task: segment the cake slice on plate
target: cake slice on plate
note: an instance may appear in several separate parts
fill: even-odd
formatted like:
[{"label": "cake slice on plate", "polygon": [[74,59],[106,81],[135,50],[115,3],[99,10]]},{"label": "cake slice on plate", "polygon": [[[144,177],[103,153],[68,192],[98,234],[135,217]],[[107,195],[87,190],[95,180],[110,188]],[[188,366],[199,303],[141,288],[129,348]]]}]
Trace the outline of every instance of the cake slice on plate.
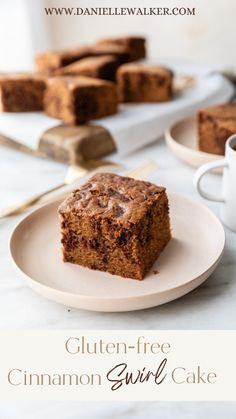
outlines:
[{"label": "cake slice on plate", "polygon": [[220,155],[224,155],[225,151],[225,144],[227,140],[231,135],[236,134],[236,103],[228,103],[230,104],[225,104],[206,108],[199,111],[198,116],[199,149],[205,152]]},{"label": "cake slice on plate", "polygon": [[142,280],[171,238],[168,200],[165,188],[157,186],[148,182],[136,180],[130,178],[108,173],[100,173],[95,175],[86,183],[78,189],[72,192],[59,208],[59,214],[61,229],[61,238],[63,257],[64,261],[78,264],[95,270],[106,271],[119,276]]}]

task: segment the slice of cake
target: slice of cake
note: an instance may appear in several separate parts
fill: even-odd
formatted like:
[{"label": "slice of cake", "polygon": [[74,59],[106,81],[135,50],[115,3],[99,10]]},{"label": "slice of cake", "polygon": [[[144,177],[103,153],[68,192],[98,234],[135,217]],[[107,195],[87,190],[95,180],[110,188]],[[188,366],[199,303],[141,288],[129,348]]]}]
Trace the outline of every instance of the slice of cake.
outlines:
[{"label": "slice of cake", "polygon": [[114,83],[102,80],[87,77],[59,76],[48,80],[44,103],[46,113],[50,116],[61,119],[68,124],[75,125],[83,123],[90,120],[107,116],[113,114],[117,111],[117,107],[118,103],[116,87]]},{"label": "slice of cake", "polygon": [[35,59],[37,69],[40,73],[53,74],[56,70],[60,68],[68,65],[79,60],[89,57],[94,57],[98,56],[111,55],[115,56],[119,64],[125,63],[130,61],[130,49],[124,45],[110,44],[98,45],[100,44],[96,44],[91,46],[85,46],[77,48],[58,51],[50,51],[43,53],[38,54]]},{"label": "slice of cake", "polygon": [[111,55],[103,55],[105,56],[91,57],[85,58],[75,62],[71,64],[61,68],[55,71],[55,75],[72,75],[76,76],[80,75],[90,77],[102,79],[106,80],[115,81],[116,77],[116,72],[118,68],[119,64],[115,56]]},{"label": "slice of cake", "polygon": [[43,53],[37,54],[35,60],[36,66],[39,72],[51,74],[55,70],[59,68],[70,64],[80,59],[87,57],[90,53],[90,48],[85,46],[86,47],[80,47],[71,49],[67,49],[59,51],[48,51]]},{"label": "slice of cake", "polygon": [[106,271],[119,276],[142,280],[171,238],[168,200],[165,189],[144,181],[140,181],[110,173],[100,173],[93,176],[89,181],[69,195],[59,208],[59,214],[61,229],[61,238],[63,257],[64,261],[78,264],[96,270]]},{"label": "slice of cake", "polygon": [[227,140],[231,135],[236,134],[236,103],[231,103],[227,104],[221,105],[207,108],[200,110],[198,114],[198,123],[199,145],[199,149],[204,152],[216,154],[220,155],[224,155],[225,151],[225,144]]},{"label": "slice of cake", "polygon": [[44,94],[46,87],[46,80],[42,77],[34,75],[28,74],[8,74],[0,76],[0,111],[5,112],[23,112],[38,111],[43,109],[43,102]]},{"label": "slice of cake", "polygon": [[98,42],[99,45],[110,45],[112,44],[124,46],[130,49],[130,52],[129,61],[134,61],[145,58],[146,56],[145,41],[146,43],[145,38],[141,37],[129,36],[125,37],[114,37],[103,39]]},{"label": "slice of cake", "polygon": [[130,58],[131,52],[129,47],[123,45],[111,44],[96,44],[90,47],[90,56],[91,56],[114,55],[119,63],[120,64],[126,63],[130,61]]},{"label": "slice of cake", "polygon": [[121,102],[162,102],[170,100],[172,98],[173,80],[173,75],[172,71],[166,68],[162,67],[151,66],[136,64],[125,64],[118,69],[117,78],[119,97]]}]

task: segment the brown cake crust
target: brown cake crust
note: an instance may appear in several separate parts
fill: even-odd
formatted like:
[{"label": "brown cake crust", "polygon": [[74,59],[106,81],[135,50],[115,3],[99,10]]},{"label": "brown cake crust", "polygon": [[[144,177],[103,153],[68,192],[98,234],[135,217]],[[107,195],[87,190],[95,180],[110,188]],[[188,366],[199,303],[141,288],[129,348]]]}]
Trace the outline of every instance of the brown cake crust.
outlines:
[{"label": "brown cake crust", "polygon": [[37,54],[35,60],[36,66],[39,72],[46,73],[51,73],[55,70],[59,68],[70,64],[78,60],[89,56],[90,51],[89,47],[88,46],[76,48],[71,49],[67,49],[59,51],[48,51],[43,53]]},{"label": "brown cake crust", "polygon": [[127,46],[113,44],[103,45],[96,44],[98,45],[86,46],[72,49],[68,49],[59,51],[50,51],[43,53],[37,55],[35,59],[36,67],[40,73],[53,74],[56,70],[60,68],[68,65],[79,60],[89,57],[93,57],[107,55],[112,55],[116,57],[117,61],[121,64],[130,61],[130,50]]},{"label": "brown cake crust", "polygon": [[103,55],[105,56],[91,57],[85,58],[75,62],[71,64],[61,68],[55,71],[55,75],[73,75],[90,77],[102,79],[106,80],[115,81],[116,77],[116,72],[119,65],[118,61],[114,55]]},{"label": "brown cake crust", "polygon": [[45,112],[50,116],[61,119],[68,124],[75,125],[83,123],[90,120],[110,115],[116,112],[118,103],[116,87],[115,84],[107,81],[80,76],[76,77],[71,76],[58,76],[48,80],[44,101]]},{"label": "brown cake crust", "polygon": [[236,104],[233,103],[210,107],[200,110],[198,114],[198,129],[199,149],[202,151],[219,155],[224,155],[225,151],[225,144],[228,138],[232,135],[236,133]]},{"label": "brown cake crust", "polygon": [[7,74],[0,76],[0,111],[5,112],[23,112],[38,111],[43,109],[43,100],[46,87],[46,79],[37,75],[25,74]]},{"label": "brown cake crust", "polygon": [[61,241],[64,261],[79,264],[83,266],[122,276],[142,280],[148,271],[171,238],[168,204],[168,200],[165,189],[144,181],[138,181],[130,178],[108,173],[99,173],[94,176],[85,184],[73,192],[59,207],[59,215],[61,227]]},{"label": "brown cake crust", "polygon": [[126,47],[130,49],[130,52],[129,61],[135,61],[140,59],[144,59],[146,56],[146,50],[145,45],[146,41],[144,37],[128,36],[126,37],[115,37],[107,38],[103,39],[98,42],[99,45],[112,45],[110,44],[120,45]]},{"label": "brown cake crust", "polygon": [[171,100],[173,87],[173,74],[171,70],[163,67],[158,67],[135,64],[125,64],[118,69],[117,76],[118,89],[119,97],[121,102],[162,102]]},{"label": "brown cake crust", "polygon": [[114,55],[116,58],[119,64],[121,64],[126,63],[130,61],[131,52],[130,48],[127,47],[122,45],[112,44],[94,44],[96,45],[90,47],[90,56]]}]

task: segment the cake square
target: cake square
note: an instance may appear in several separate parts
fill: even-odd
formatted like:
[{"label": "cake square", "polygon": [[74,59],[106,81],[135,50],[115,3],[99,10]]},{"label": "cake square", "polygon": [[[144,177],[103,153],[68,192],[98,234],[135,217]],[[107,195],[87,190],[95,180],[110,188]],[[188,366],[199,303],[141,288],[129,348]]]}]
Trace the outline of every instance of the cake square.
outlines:
[{"label": "cake square", "polygon": [[68,65],[79,60],[89,57],[93,57],[107,55],[114,55],[119,63],[120,64],[130,61],[130,49],[126,46],[114,44],[109,44],[103,45],[95,44],[97,45],[85,46],[81,47],[72,49],[68,49],[59,51],[50,51],[43,53],[37,55],[35,59],[36,67],[40,73],[53,74],[56,70],[60,68]]},{"label": "cake square", "polygon": [[123,45],[111,44],[96,44],[92,46],[91,45],[89,56],[97,56],[110,55],[114,55],[116,58],[119,64],[121,64],[129,62],[130,60],[131,51],[129,47]]},{"label": "cake square", "polygon": [[170,100],[172,97],[172,89],[173,75],[172,71],[166,68],[162,67],[151,66],[136,64],[124,64],[118,69],[117,76],[118,90],[121,103],[122,102],[162,102]]},{"label": "cake square", "polygon": [[78,60],[89,56],[90,48],[85,46],[85,47],[74,48],[72,49],[67,49],[59,51],[49,51],[42,53],[36,55],[35,60],[36,66],[39,72],[50,74],[55,70],[59,68],[70,64]]},{"label": "cake square", "polygon": [[50,116],[61,119],[68,124],[77,125],[93,119],[104,117],[116,113],[118,102],[116,88],[115,84],[107,81],[80,76],[76,77],[71,76],[58,76],[48,80],[44,101],[45,112]]},{"label": "cake square", "polygon": [[144,181],[140,181],[110,173],[100,173],[95,175],[86,183],[78,189],[72,192],[69,196],[59,207],[59,215],[61,230],[61,242],[64,261],[81,265],[93,269],[107,272],[124,277],[142,280],[171,238],[168,200],[165,188]]},{"label": "cake square", "polygon": [[55,75],[73,75],[90,77],[102,79],[106,80],[115,81],[116,77],[116,72],[118,68],[119,64],[115,56],[111,55],[103,55],[105,56],[89,57],[85,58],[75,62],[71,64],[61,68],[55,71]]},{"label": "cake square", "polygon": [[21,74],[10,74],[6,75],[0,75],[0,111],[5,112],[23,112],[38,111],[43,109],[43,102],[44,94],[46,87],[46,80],[43,78],[35,75]]},{"label": "cake square", "polygon": [[225,144],[227,140],[231,135],[236,134],[236,103],[228,103],[230,104],[225,104],[206,108],[199,111],[198,116],[198,139],[199,149],[202,151],[219,155],[224,155],[225,151]]},{"label": "cake square", "polygon": [[130,52],[129,61],[135,61],[140,59],[144,59],[146,56],[145,42],[146,42],[145,38],[141,37],[129,36],[125,37],[114,37],[103,39],[98,42],[98,44],[103,45],[109,45],[113,44],[116,45],[120,45],[129,48]]}]

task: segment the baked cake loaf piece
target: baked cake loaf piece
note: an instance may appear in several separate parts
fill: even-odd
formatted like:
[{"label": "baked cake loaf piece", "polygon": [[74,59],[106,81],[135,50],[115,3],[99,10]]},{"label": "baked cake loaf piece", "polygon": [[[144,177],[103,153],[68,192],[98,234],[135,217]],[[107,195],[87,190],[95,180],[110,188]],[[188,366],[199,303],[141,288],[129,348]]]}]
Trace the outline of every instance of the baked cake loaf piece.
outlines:
[{"label": "baked cake loaf piece", "polygon": [[121,102],[162,102],[170,100],[172,97],[173,74],[171,70],[161,67],[157,67],[135,64],[124,64],[118,70],[117,77],[119,97]]},{"label": "baked cake loaf piece", "polygon": [[99,118],[113,114],[117,111],[117,106],[118,102],[117,97],[116,87],[114,83],[102,80],[84,77],[59,76],[48,80],[44,101],[45,111],[50,116],[61,119],[66,123],[73,125],[80,124],[93,119]]},{"label": "baked cake loaf piece", "polygon": [[130,61],[131,50],[127,47],[122,45],[110,44],[94,44],[96,45],[90,47],[90,56],[96,56],[111,55],[115,56],[119,64],[121,64],[126,63]]},{"label": "baked cake loaf piece", "polygon": [[236,134],[236,103],[232,103],[216,106],[215,106],[200,110],[198,114],[198,122],[199,144],[199,149],[202,151],[219,155],[224,155],[225,151],[225,144],[227,140],[231,135]]},{"label": "baked cake loaf piece", "polygon": [[126,47],[130,49],[130,52],[129,61],[134,61],[145,58],[146,56],[145,41],[146,43],[145,38],[141,37],[130,36],[126,37],[115,37],[103,39],[98,42],[98,44],[103,45],[108,45],[113,44],[120,45]]},{"label": "baked cake loaf piece", "polygon": [[55,70],[59,68],[70,64],[78,60],[89,56],[89,47],[81,47],[79,48],[69,49],[58,51],[50,51],[43,53],[38,54],[35,59],[36,66],[39,72],[51,74]]},{"label": "baked cake loaf piece", "polygon": [[43,100],[44,94],[46,87],[46,81],[44,78],[36,76],[29,74],[13,74],[11,75],[4,75],[0,76],[0,111],[5,112],[26,112],[42,110],[43,108]]},{"label": "baked cake loaf piece", "polygon": [[116,77],[116,72],[118,68],[119,64],[115,56],[111,55],[103,55],[105,56],[91,57],[85,58],[75,62],[67,66],[61,68],[55,71],[55,75],[80,75],[90,77],[103,79],[113,81],[115,81]]},{"label": "baked cake loaf piece", "polygon": [[61,229],[61,238],[63,257],[64,261],[78,264],[89,268],[108,272],[125,277],[142,280],[171,238],[168,202],[165,188],[156,186],[148,182],[140,181],[110,173],[100,173],[93,176],[89,181],[69,195],[59,208],[59,214]]},{"label": "baked cake loaf piece", "polygon": [[76,61],[89,57],[93,57],[107,55],[111,55],[115,56],[119,64],[125,63],[130,60],[130,50],[127,46],[112,44],[102,45],[86,46],[78,48],[71,49],[59,51],[51,51],[39,54],[36,56],[35,60],[37,68],[40,73],[53,74],[56,70],[60,68],[68,65]]}]

